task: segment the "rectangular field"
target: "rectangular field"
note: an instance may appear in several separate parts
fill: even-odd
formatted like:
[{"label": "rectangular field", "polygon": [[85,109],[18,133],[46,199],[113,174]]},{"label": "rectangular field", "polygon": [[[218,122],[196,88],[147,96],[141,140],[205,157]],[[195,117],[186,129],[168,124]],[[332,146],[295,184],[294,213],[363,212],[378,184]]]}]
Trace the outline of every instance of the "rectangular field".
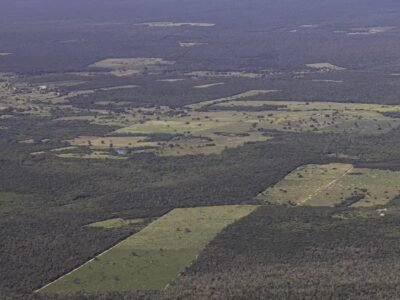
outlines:
[{"label": "rectangular field", "polygon": [[400,194],[400,188],[398,184],[400,181],[400,172],[385,170],[362,168],[355,168],[349,164],[334,163],[323,165],[308,165],[300,167],[289,174],[281,181],[256,197],[260,200],[279,204],[290,203],[299,205],[320,206],[329,206],[342,205],[358,207],[364,207],[380,205],[384,205]]},{"label": "rectangular field", "polygon": [[163,288],[195,260],[200,251],[225,227],[255,210],[258,206],[225,206],[175,209],[159,219],[155,221],[138,233],[121,242],[107,251],[38,291],[42,293],[58,293],[62,294],[78,292],[92,293],[114,291],[145,290],[158,290]]}]

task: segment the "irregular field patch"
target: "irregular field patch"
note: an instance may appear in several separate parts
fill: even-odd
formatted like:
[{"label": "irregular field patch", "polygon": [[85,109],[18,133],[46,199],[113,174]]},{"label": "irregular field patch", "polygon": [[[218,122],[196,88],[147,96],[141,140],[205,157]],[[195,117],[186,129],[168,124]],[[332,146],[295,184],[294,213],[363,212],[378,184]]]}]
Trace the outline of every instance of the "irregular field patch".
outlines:
[{"label": "irregular field patch", "polygon": [[349,32],[347,32],[347,35],[372,35],[380,33],[384,33],[390,31],[396,27],[379,26],[377,27],[368,27],[362,28],[364,27],[358,28],[351,28]]},{"label": "irregular field patch", "polygon": [[[251,90],[246,92],[227,97],[189,105],[181,109],[179,113],[169,107],[131,109],[125,113],[110,116],[99,111],[99,116],[79,116],[63,118],[57,120],[84,120],[101,125],[116,126],[120,128],[105,137],[79,137],[68,142],[74,146],[85,146],[95,150],[104,150],[113,148],[125,148],[133,151],[148,152],[153,152],[161,156],[174,156],[221,153],[224,149],[238,147],[250,142],[268,141],[268,131],[297,132],[337,133],[357,135],[376,135],[386,133],[400,126],[400,119],[384,113],[393,112],[400,112],[400,105],[388,105],[349,103],[317,102],[306,102],[245,100],[250,97],[276,92],[275,90]],[[170,140],[148,139],[153,134],[163,134],[170,135]]]},{"label": "irregular field patch", "polygon": [[128,159],[125,157],[121,156],[111,155],[110,152],[100,151],[94,151],[88,154],[80,153],[67,153],[57,154],[58,157],[63,158],[70,159],[68,158],[81,159],[101,159],[99,160],[108,159],[114,159],[119,160]]},{"label": "irregular field patch", "polygon": [[161,58],[110,58],[94,63],[88,67],[99,68],[110,69],[112,75],[119,76],[128,76],[142,73],[143,71],[156,72],[161,71],[163,67],[174,64],[174,61],[167,61]]},{"label": "irregular field patch", "polygon": [[236,78],[250,78],[252,79],[261,78],[266,75],[259,73],[240,71],[223,72],[213,71],[194,71],[192,72],[185,73],[185,76],[193,77],[196,78],[196,77],[203,78],[214,78],[212,77],[219,78],[227,78],[231,77]]},{"label": "irregular field patch", "polygon": [[212,27],[216,25],[212,23],[199,23],[193,22],[195,23],[188,22],[184,23],[172,22],[148,22],[146,23],[142,23],[138,25],[143,25],[151,27],[164,27],[168,28],[175,27],[189,26],[196,27]]},{"label": "irregular field patch", "polygon": [[340,67],[330,63],[325,62],[323,63],[315,63],[307,64],[306,66],[310,68],[322,70],[328,70],[337,71],[346,70],[346,68]]},{"label": "irregular field patch", "polygon": [[[264,118],[258,120],[258,127],[276,130],[298,132],[308,131],[365,134],[378,134],[387,132],[399,126],[400,123],[398,119],[383,115],[383,113],[400,111],[400,105],[385,105],[353,103],[315,102],[269,101],[249,101],[237,100],[223,101],[218,103],[210,107],[214,109],[233,110],[249,110],[248,116],[255,115],[264,115]],[[260,110],[255,113],[250,110]],[[271,111],[272,106],[277,109]],[[204,101],[205,105],[210,105]]]},{"label": "irregular field patch", "polygon": [[130,136],[122,137],[101,137],[85,136],[81,136],[70,141],[71,145],[78,146],[89,146],[94,149],[99,149],[122,148],[132,148],[140,146],[141,147],[156,147],[158,143],[146,141],[147,137],[134,137]]},{"label": "irregular field patch", "polygon": [[112,218],[114,219],[109,219],[93,223],[86,225],[87,227],[102,228],[108,229],[113,228],[119,228],[131,225],[141,224],[145,222],[145,219],[132,219]]},{"label": "irregular field patch", "polygon": [[213,83],[209,84],[201,85],[194,86],[194,88],[198,89],[202,89],[209,88],[217,86],[223,85],[226,83],[220,82],[218,83]]},{"label": "irregular field patch", "polygon": [[400,188],[398,184],[400,181],[400,172],[395,172],[387,170],[383,170],[363,168],[355,168],[349,164],[334,163],[323,165],[307,165],[299,167],[274,186],[269,188],[264,192],[258,195],[257,199],[274,203],[290,203],[299,205],[320,206],[329,206],[342,205],[358,207],[365,207],[386,204],[400,194]]},{"label": "irregular field patch", "polygon": [[41,289],[41,293],[59,293],[63,294],[83,291],[89,293],[113,291],[146,290],[158,290],[163,288],[197,258],[199,252],[225,227],[255,210],[258,206],[237,206],[227,206],[192,208],[175,209],[166,215],[155,221],[138,233],[121,242],[112,248],[73,271]]}]

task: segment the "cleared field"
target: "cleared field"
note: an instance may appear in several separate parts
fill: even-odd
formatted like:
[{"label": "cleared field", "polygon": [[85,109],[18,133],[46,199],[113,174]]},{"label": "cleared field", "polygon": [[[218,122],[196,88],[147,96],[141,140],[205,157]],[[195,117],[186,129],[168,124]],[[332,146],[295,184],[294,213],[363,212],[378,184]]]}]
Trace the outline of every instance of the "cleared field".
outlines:
[{"label": "cleared field", "polygon": [[199,89],[209,88],[217,86],[224,85],[224,83],[222,82],[218,82],[220,83],[215,83],[202,85],[194,86],[194,88]]},{"label": "cleared field", "polygon": [[270,202],[283,204],[288,203],[300,205],[319,206],[329,206],[342,205],[358,207],[365,207],[385,204],[400,194],[400,188],[398,185],[400,178],[400,172],[362,168],[355,168],[351,165],[347,164],[334,163],[323,165],[308,165],[300,167],[289,174],[281,181],[257,196],[257,199]]},{"label": "cleared field", "polygon": [[161,82],[166,82],[171,83],[183,81],[186,79],[178,78],[172,78],[170,79],[161,79],[156,81]]},{"label": "cleared field", "polygon": [[94,63],[88,67],[99,68],[110,69],[112,75],[119,76],[128,76],[132,75],[139,74],[145,71],[154,72],[160,71],[163,67],[174,64],[174,61],[167,61],[161,58],[110,58]]},{"label": "cleared field", "polygon": [[400,109],[400,105],[387,105],[348,103],[316,102],[300,102],[278,101],[224,101],[217,104],[214,108],[232,109],[249,110],[258,108],[261,111],[256,113],[249,112],[247,116],[264,114],[264,118],[260,119],[258,126],[267,129],[273,129],[283,131],[301,132],[306,131],[328,132],[362,134],[379,134],[387,132],[400,125],[399,119],[386,116],[381,113],[388,112],[398,112]]},{"label": "cleared field", "polygon": [[179,42],[180,47],[189,48],[198,46],[205,45],[204,43],[190,42]]},{"label": "cleared field", "polygon": [[307,64],[306,66],[310,68],[322,70],[328,70],[337,71],[346,70],[346,68],[340,67],[330,63],[324,62],[322,63],[315,63]]},{"label": "cleared field", "polygon": [[154,142],[150,142],[146,141],[147,137],[100,137],[86,136],[82,136],[70,141],[71,145],[78,146],[88,146],[94,149],[99,149],[122,148],[134,148],[139,146],[142,147],[156,147],[158,143]]},{"label": "cleared field", "polygon": [[299,28],[306,29],[313,29],[318,28],[321,26],[317,24],[303,24],[305,25],[300,25]]},{"label": "cleared field", "polygon": [[136,133],[140,134],[159,133],[189,133],[193,133],[207,129],[215,127],[212,121],[189,121],[191,119],[183,118],[181,120],[177,119],[165,120],[150,120],[144,123],[140,123],[127,127],[117,130],[116,133]]},{"label": "cleared field", "polygon": [[224,132],[219,134],[207,134],[207,138],[195,138],[197,137],[185,138],[167,143],[161,143],[160,148],[154,151],[154,152],[160,156],[171,156],[194,155],[200,155],[219,154],[229,148],[235,148],[251,142],[260,142],[270,140],[271,137],[266,136],[259,132],[253,131],[244,135]]},{"label": "cleared field", "polygon": [[187,22],[187,23],[167,22],[148,22],[146,23],[142,23],[138,25],[142,25],[152,27],[164,27],[168,28],[175,27],[189,26],[196,27],[212,27],[216,25],[212,23],[193,23]]},{"label": "cleared field", "polygon": [[214,105],[226,102],[248,98],[264,94],[278,92],[278,90],[250,90],[245,92],[231,96],[212,100],[202,102],[186,106],[189,108],[194,110],[210,105]]},{"label": "cleared field", "polygon": [[211,71],[195,71],[191,72],[185,73],[185,76],[193,77],[208,78],[208,77],[213,78],[213,77],[218,78],[227,78],[231,77],[248,78],[254,79],[263,77],[263,74],[259,73],[246,72],[242,71],[223,72]]},{"label": "cleared field", "polygon": [[218,207],[210,207],[175,209],[166,215],[155,221],[138,233],[121,242],[112,248],[73,271],[41,289],[40,293],[55,293],[66,294],[80,291],[90,293],[113,291],[146,290],[157,290],[162,289],[181,272],[196,259],[198,254],[223,228],[241,218],[246,216],[255,210],[258,206],[220,206]]},{"label": "cleared field", "polygon": [[347,33],[349,35],[372,35],[380,33],[384,33],[389,31],[395,28],[396,27],[380,26],[376,27],[370,27],[362,28],[364,27],[358,28],[351,28],[349,33],[348,31]]},{"label": "cleared field", "polygon": [[89,154],[77,153],[67,153],[57,154],[58,157],[63,158],[85,159],[115,159],[119,160],[128,159],[125,157],[121,156],[111,155],[110,152],[100,151],[94,151]]},{"label": "cleared field", "polygon": [[136,85],[124,85],[122,86],[117,86],[105,88],[101,88],[101,90],[105,91],[109,91],[121,89],[133,89],[139,87]]},{"label": "cleared field", "polygon": [[112,218],[114,219],[110,219],[97,222],[86,225],[88,227],[101,228],[110,229],[115,228],[119,228],[131,225],[141,224],[145,222],[145,219],[132,219]]},{"label": "cleared field", "polygon": [[[236,95],[189,105],[182,109],[180,113],[176,114],[174,109],[166,107],[128,109],[125,113],[110,115],[105,111],[98,110],[98,116],[80,116],[61,118],[56,120],[85,120],[101,125],[110,125],[120,127],[108,136],[104,137],[92,136],[82,136],[68,142],[73,146],[89,147],[93,150],[106,150],[122,148],[143,152],[152,152],[161,156],[176,156],[220,153],[226,149],[238,147],[250,142],[258,142],[270,140],[267,131],[297,132],[338,133],[357,135],[377,135],[386,133],[400,126],[400,119],[383,114],[389,112],[400,112],[400,105],[389,105],[346,103],[320,102],[262,101],[245,100],[246,98],[276,92],[276,90],[252,90]],[[164,134],[170,135],[170,140],[149,140],[149,135]],[[94,158],[91,156],[80,156],[80,158]],[[74,153],[71,157],[78,157]]]}]

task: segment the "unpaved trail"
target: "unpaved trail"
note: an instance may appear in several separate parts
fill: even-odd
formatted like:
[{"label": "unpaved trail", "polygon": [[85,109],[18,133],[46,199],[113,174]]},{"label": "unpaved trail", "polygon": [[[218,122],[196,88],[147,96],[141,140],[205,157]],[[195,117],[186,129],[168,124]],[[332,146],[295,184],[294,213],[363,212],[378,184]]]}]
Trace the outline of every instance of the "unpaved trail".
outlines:
[{"label": "unpaved trail", "polygon": [[338,181],[344,177],[354,169],[354,167],[352,166],[347,170],[340,176],[336,178],[327,184],[319,188],[312,193],[305,199],[299,202],[298,201],[298,205],[302,205],[306,202],[310,200],[319,193],[323,191],[328,189]]}]

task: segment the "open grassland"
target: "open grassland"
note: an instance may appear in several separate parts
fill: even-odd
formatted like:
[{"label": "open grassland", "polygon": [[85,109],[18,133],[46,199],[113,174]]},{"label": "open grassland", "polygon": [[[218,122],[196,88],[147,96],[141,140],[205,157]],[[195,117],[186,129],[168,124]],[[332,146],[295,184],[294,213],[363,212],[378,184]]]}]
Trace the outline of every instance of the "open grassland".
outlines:
[{"label": "open grassland", "polygon": [[266,101],[235,101],[223,101],[213,107],[217,110],[221,108],[225,110],[249,110],[249,115],[257,115],[251,110],[256,110],[258,115],[263,114],[265,116],[258,121],[258,127],[275,130],[299,132],[307,131],[362,134],[378,134],[387,132],[400,125],[399,119],[386,116],[382,113],[397,112],[400,110],[400,105],[385,105],[371,104],[349,103],[315,102]]},{"label": "open grassland", "polygon": [[380,205],[384,205],[396,197],[400,195],[400,188],[398,184],[400,181],[400,172],[384,170],[361,168],[355,168],[349,164],[332,163],[324,165],[306,165],[298,168],[289,174],[281,181],[274,186],[269,188],[264,192],[258,195],[257,199],[273,203],[290,203],[293,205],[328,206],[343,205],[348,206],[363,207]]},{"label": "open grassland", "polygon": [[379,26],[375,27],[367,27],[355,28],[351,28],[350,31],[347,32],[348,35],[373,35],[381,33],[384,33],[392,30],[396,28],[395,27],[385,26]]},{"label": "open grassland", "polygon": [[[51,117],[56,110],[68,112],[66,116],[58,113],[53,122],[84,121],[97,125],[113,126],[117,129],[104,136],[80,136],[68,141],[72,147],[90,148],[92,152],[71,149],[70,153],[64,151],[58,155],[64,158],[98,159],[111,158],[122,159],[121,155],[113,155],[113,149],[123,148],[127,154],[142,152],[151,152],[161,156],[176,156],[220,153],[226,149],[239,147],[250,142],[261,142],[269,140],[271,131],[292,132],[300,133],[305,132],[349,134],[354,135],[376,135],[386,133],[400,126],[400,119],[394,114],[400,112],[400,105],[388,105],[351,103],[251,100],[256,97],[260,99],[279,90],[250,90],[229,96],[193,104],[177,109],[164,106],[152,107],[129,107],[129,102],[114,102],[100,99],[94,103],[98,106],[89,110],[76,107],[69,103],[69,97],[93,93],[93,90],[82,90],[58,96],[51,89],[44,92],[34,88],[26,93],[16,93],[4,83],[0,91],[0,105],[5,111],[9,106],[21,113]],[[129,68],[140,68],[146,65],[169,63],[161,59],[108,59],[95,64],[99,67],[118,68],[122,66]],[[150,138],[151,135],[170,135],[169,139]],[[136,85],[127,84],[110,88],[130,88],[134,89]],[[196,87],[203,88],[215,85],[211,84]],[[108,105],[119,108],[111,111]],[[28,88],[21,85],[21,89]],[[3,114],[3,118],[8,116]]]},{"label": "open grassland", "polygon": [[145,71],[154,72],[160,71],[163,67],[174,64],[174,61],[167,61],[161,58],[110,58],[94,63],[88,67],[97,68],[108,69],[112,70],[110,74],[117,76],[127,76],[139,74]]},{"label": "open grassland", "polygon": [[329,63],[313,63],[311,64],[307,64],[306,66],[310,68],[321,70],[338,71],[346,70],[345,68],[337,66],[333,64]]},{"label": "open grassland", "polygon": [[214,71],[195,71],[191,72],[185,73],[185,76],[196,78],[243,78],[252,79],[263,78],[264,74],[260,73],[259,73],[240,71],[220,72]]},{"label": "open grassland", "polygon": [[89,146],[95,149],[99,149],[122,148],[131,148],[138,147],[139,144],[142,147],[156,147],[158,142],[152,142],[146,141],[146,137],[133,137],[129,136],[125,137],[106,137],[102,138],[89,136],[82,136],[70,141],[71,144],[77,146]]},{"label": "open grassland", "polygon": [[148,22],[146,23],[142,23],[138,25],[143,25],[151,27],[159,27],[166,28],[181,27],[185,26],[200,27],[212,27],[216,25],[212,23],[187,22],[185,23],[173,22]]},{"label": "open grassland", "polygon": [[157,290],[162,289],[181,272],[196,259],[199,252],[225,227],[255,210],[257,206],[221,206],[217,207],[209,207],[176,209],[155,221],[138,233],[121,242],[114,247],[75,270],[41,289],[41,293],[59,293],[63,294],[83,291],[88,293],[114,291],[145,290]]},{"label": "open grassland", "polygon": [[194,86],[194,88],[201,89],[205,88],[209,88],[217,86],[224,85],[224,83],[222,82],[218,82],[220,83],[213,83],[209,84],[201,85]]},{"label": "open grassland", "polygon": [[226,97],[202,102],[186,106],[189,108],[194,110],[202,108],[210,105],[214,105],[226,102],[232,101],[249,98],[252,97],[270,93],[279,92],[276,90],[250,90],[245,92],[231,96]]},{"label": "open grassland", "polygon": [[179,46],[181,47],[188,48],[204,45],[205,45],[205,43],[191,42],[179,42]]},{"label": "open grassland", "polygon": [[[113,159],[122,160],[127,158],[122,156],[113,155],[109,152],[105,151],[93,151],[90,153],[66,153],[58,154],[56,155],[61,158],[88,159],[101,159],[99,160],[108,159]],[[32,153],[33,156],[36,153]],[[40,154],[44,154],[44,151],[43,153]]]},{"label": "open grassland", "polygon": [[135,85],[123,85],[121,86],[117,86],[105,88],[101,88],[101,90],[105,91],[109,91],[121,89],[133,89],[139,86]]},{"label": "open grassland", "polygon": [[[355,135],[376,135],[386,133],[400,125],[400,119],[385,114],[391,112],[395,113],[400,111],[400,106],[396,105],[363,104],[355,103],[311,102],[304,102],[244,100],[249,97],[257,96],[277,91],[273,90],[251,90],[240,94],[186,106],[177,113],[174,109],[166,107],[129,109],[123,114],[108,114],[98,109],[98,116],[81,116],[62,118],[57,120],[85,120],[100,125],[116,126],[120,128],[105,137],[79,137],[69,142],[74,146],[89,147],[94,150],[101,150],[115,148],[124,148],[134,150],[152,152],[162,156],[172,156],[220,153],[227,148],[235,148],[250,142],[268,141],[268,131],[295,132],[339,133]],[[155,134],[166,134],[172,137],[168,140],[151,140],[147,137]]]},{"label": "open grassland", "polygon": [[86,225],[87,227],[102,228],[108,229],[119,228],[125,227],[131,225],[143,224],[145,221],[145,219],[130,219],[116,218],[112,218],[114,219],[109,219],[93,223]]}]

